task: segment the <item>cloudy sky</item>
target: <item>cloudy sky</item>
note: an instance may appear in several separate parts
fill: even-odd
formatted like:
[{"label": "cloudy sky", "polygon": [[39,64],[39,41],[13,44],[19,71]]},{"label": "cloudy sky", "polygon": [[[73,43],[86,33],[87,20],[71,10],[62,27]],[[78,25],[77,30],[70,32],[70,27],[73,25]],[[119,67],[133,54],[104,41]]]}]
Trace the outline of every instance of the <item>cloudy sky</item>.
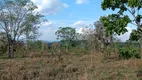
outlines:
[{"label": "cloudy sky", "polygon": [[[38,10],[41,14],[45,15],[48,22],[44,23],[42,23],[40,30],[40,31],[42,34],[43,35],[39,38],[42,40],[51,41],[55,41],[56,39],[55,31],[60,27],[65,27],[67,26],[75,28],[79,32],[81,32],[81,29],[84,28],[89,25],[98,20],[100,16],[108,15],[110,13],[114,13],[110,10],[104,11],[101,9],[101,1],[103,0],[31,0],[38,6]],[[123,42],[129,38],[129,35],[133,27],[130,26],[126,28],[130,31],[125,34],[121,36],[118,37],[122,39]]]}]

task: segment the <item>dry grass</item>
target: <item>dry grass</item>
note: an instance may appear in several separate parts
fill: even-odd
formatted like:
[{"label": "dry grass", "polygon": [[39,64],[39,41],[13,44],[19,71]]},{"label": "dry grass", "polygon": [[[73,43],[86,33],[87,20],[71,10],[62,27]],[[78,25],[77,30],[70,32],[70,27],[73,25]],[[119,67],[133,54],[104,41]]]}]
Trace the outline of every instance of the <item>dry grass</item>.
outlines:
[{"label": "dry grass", "polygon": [[140,80],[140,77],[142,77],[142,72],[141,74],[142,68],[142,60],[133,59],[129,60],[121,60],[113,61],[115,60],[109,61],[103,61],[102,56],[103,55],[97,54],[91,54],[80,56],[78,56],[66,54],[65,55],[59,56],[53,55],[55,56],[49,56],[43,57],[37,58],[39,57],[33,58],[14,59],[11,60],[10,58],[9,60],[5,59],[1,59],[0,62],[0,80]]}]

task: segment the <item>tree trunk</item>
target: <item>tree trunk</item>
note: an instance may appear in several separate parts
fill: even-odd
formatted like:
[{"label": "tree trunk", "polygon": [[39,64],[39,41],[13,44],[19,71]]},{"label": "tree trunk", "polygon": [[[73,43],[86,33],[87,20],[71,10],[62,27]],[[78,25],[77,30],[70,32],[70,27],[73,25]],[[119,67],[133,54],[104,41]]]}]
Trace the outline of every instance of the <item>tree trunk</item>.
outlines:
[{"label": "tree trunk", "polygon": [[8,43],[8,52],[7,50],[8,54],[7,52],[8,58],[11,58],[11,44],[10,35],[9,37],[8,32],[6,32],[7,39]]},{"label": "tree trunk", "polygon": [[10,46],[10,42],[8,40],[8,58],[11,58],[11,53],[10,48],[11,50]]},{"label": "tree trunk", "polygon": [[67,42],[66,45],[66,52],[68,52],[69,46]]},{"label": "tree trunk", "polygon": [[140,41],[140,56],[142,59],[142,41]]},{"label": "tree trunk", "polygon": [[14,58],[14,43],[12,41],[11,50],[11,58]]}]

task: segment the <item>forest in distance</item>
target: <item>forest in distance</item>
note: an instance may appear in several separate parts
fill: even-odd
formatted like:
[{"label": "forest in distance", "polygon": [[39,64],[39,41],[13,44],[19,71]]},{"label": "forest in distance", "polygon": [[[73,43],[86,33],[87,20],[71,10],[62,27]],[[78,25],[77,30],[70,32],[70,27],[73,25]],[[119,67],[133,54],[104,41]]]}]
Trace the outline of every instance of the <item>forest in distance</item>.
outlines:
[{"label": "forest in distance", "polygon": [[[38,38],[42,36],[40,29],[41,29],[43,23],[49,23],[51,17],[48,17],[38,10],[43,9],[35,2],[38,0],[0,0],[0,80],[142,80],[142,20],[142,0],[102,0],[99,6],[101,10],[105,11],[109,10],[114,11],[105,16],[103,15],[99,16],[99,18],[90,25],[85,26],[85,28],[81,28],[81,32],[78,32],[77,27],[67,26],[58,26],[58,28],[55,32],[54,35],[56,35],[56,40],[52,41],[44,40]],[[132,25],[136,28],[131,31],[128,40],[123,41],[117,36],[123,35],[129,31],[127,27],[130,25]],[[84,4],[88,5],[92,1],[86,0],[76,0],[76,4]],[[42,0],[42,4],[47,4],[52,2],[60,2],[60,0]],[[66,4],[63,4],[64,7],[70,7]],[[54,11],[59,8],[61,7],[55,7]],[[49,33],[48,32],[49,36],[54,34]],[[50,8],[49,6],[53,6],[53,4],[48,6]],[[95,6],[97,3],[93,5]]]}]

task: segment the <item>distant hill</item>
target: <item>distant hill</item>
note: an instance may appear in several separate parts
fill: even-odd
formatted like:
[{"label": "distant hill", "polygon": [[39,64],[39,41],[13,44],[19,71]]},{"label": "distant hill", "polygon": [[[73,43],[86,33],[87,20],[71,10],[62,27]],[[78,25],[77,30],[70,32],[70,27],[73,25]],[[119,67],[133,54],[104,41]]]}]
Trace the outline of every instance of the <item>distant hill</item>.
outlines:
[{"label": "distant hill", "polygon": [[43,41],[47,43],[59,42],[61,41]]}]

